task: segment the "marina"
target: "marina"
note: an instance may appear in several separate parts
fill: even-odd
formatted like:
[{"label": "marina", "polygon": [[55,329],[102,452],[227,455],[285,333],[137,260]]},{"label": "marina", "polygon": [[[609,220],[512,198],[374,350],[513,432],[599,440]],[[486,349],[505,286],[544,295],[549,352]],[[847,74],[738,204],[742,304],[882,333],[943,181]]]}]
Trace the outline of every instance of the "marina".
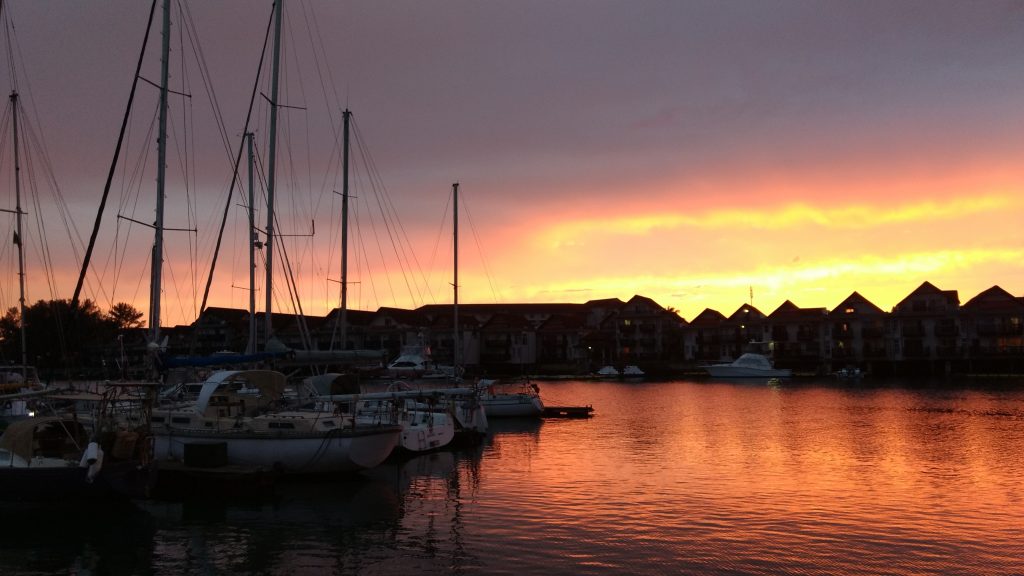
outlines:
[{"label": "marina", "polygon": [[[72,506],[55,528],[52,513],[6,502],[0,547],[0,573],[15,576],[45,573],[110,574],[394,574],[694,574],[1008,574],[1024,572],[1024,553],[1018,532],[1024,521],[1018,454],[1024,438],[1024,382],[1020,378],[923,381],[864,380],[854,386],[831,379],[796,379],[774,387],[758,381],[722,382],[706,379],[642,382],[564,380],[539,382],[546,404],[593,404],[593,418],[495,418],[481,445],[390,460],[352,476],[280,480],[266,497],[170,500],[146,499],[86,511]],[[48,535],[28,539],[14,532]]]},{"label": "marina", "polygon": [[1024,574],[1024,296],[1020,296],[1020,155],[1018,87],[1023,20],[1002,4],[938,4],[664,3],[650,6],[480,3],[465,11],[427,4],[280,0],[263,5],[156,0],[105,7],[0,2],[9,98],[0,132],[5,247],[0,253],[0,576],[414,575],[699,576]]}]

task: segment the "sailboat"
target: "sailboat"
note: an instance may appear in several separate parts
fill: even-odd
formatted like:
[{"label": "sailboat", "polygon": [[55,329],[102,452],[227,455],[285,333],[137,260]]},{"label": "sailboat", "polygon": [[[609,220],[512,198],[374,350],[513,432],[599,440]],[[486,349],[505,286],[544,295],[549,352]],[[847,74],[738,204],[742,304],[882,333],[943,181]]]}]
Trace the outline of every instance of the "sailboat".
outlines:
[{"label": "sailboat", "polygon": [[101,392],[43,389],[34,396],[47,413],[11,422],[0,436],[0,499],[19,501],[82,501],[147,497],[156,481],[156,471],[150,450],[145,398],[129,387],[110,386]]},{"label": "sailboat", "polygon": [[[382,424],[393,424],[401,427],[401,433],[395,451],[414,454],[432,451],[448,446],[456,437],[456,414],[465,397],[473,398],[473,393],[462,394],[450,389],[436,390],[424,393],[415,390],[404,381],[391,383],[384,392],[363,394],[357,381],[344,374],[330,373],[308,379],[309,384],[326,398],[330,398],[329,405],[363,425]],[[422,377],[424,368],[422,357],[417,360],[409,359],[409,355],[404,354],[390,366],[400,365],[399,375]],[[346,228],[343,224],[342,297],[341,319],[342,329],[342,342],[345,342],[345,324],[347,275],[346,256]],[[348,144],[350,112],[346,109],[344,130],[344,197],[347,205]],[[353,393],[342,397],[330,395],[336,390]],[[347,221],[347,211],[343,216],[343,223]]]},{"label": "sailboat", "polygon": [[[187,465],[213,466],[230,464],[271,469],[290,474],[319,474],[352,472],[374,467],[382,462],[395,447],[401,427],[387,424],[363,425],[332,410],[284,408],[286,376],[280,372],[269,370],[217,371],[204,382],[198,400],[180,405],[153,409],[152,421],[157,459],[181,460]],[[209,461],[211,451],[220,454],[219,460]]]},{"label": "sailboat", "polygon": [[12,212],[15,216],[14,243],[17,247],[18,261],[19,306],[18,325],[20,333],[21,364],[17,366],[9,366],[0,371],[0,394],[14,394],[11,398],[4,399],[0,404],[0,428],[11,422],[28,417],[30,413],[27,401],[20,394],[37,390],[42,388],[34,368],[28,362],[25,322],[26,279],[22,222],[25,213],[22,209],[21,197],[20,156],[18,127],[19,105],[19,95],[16,88],[10,93],[14,160],[15,210],[0,210],[4,212]]},{"label": "sailboat", "polygon": [[481,379],[479,383],[483,390],[480,401],[484,408],[488,417],[539,417],[544,415],[544,404],[540,397],[540,389],[536,384],[526,381],[515,383],[500,383],[496,380],[488,379]]},{"label": "sailboat", "polygon": [[[41,387],[34,370],[26,363],[24,325],[25,278],[20,189],[20,165],[18,123],[21,113],[17,89],[11,93],[14,154],[17,228],[14,242],[18,246],[22,347],[22,366],[6,368],[3,375],[4,389],[19,387],[21,391],[3,396],[3,404],[24,409],[23,418],[10,421],[0,437],[0,499],[20,501],[76,501],[144,496],[153,480],[145,428],[127,423],[138,418],[122,418],[123,412],[145,407],[137,397],[121,387],[108,387],[100,393],[69,393]],[[26,408],[29,399],[48,409],[46,416],[35,415]]]},{"label": "sailboat", "polygon": [[414,389],[405,382],[394,382],[382,393],[359,394],[349,406],[354,406],[354,419],[363,423],[394,422],[401,426],[402,431],[396,451],[414,454],[432,451],[446,447],[453,441],[456,435],[456,423],[452,409],[459,400],[467,395],[460,394],[452,390],[439,390],[426,393]]},{"label": "sailboat", "polygon": [[[475,394],[466,401],[457,404],[455,416],[460,428],[460,440],[464,443],[470,444],[481,439],[488,431],[487,412],[481,400],[481,390],[480,386],[474,386]],[[458,265],[459,245],[458,240],[459,182],[452,184],[453,208],[453,360],[455,374],[454,379],[461,381],[462,370],[460,362],[462,356],[460,352],[458,302]]]},{"label": "sailboat", "polygon": [[[400,426],[387,423],[367,425],[329,409],[302,408],[285,396],[286,376],[276,370],[222,370],[213,373],[202,385],[197,399],[153,409],[152,419],[157,457],[166,459],[180,460],[190,465],[190,455],[199,454],[205,466],[212,450],[215,454],[213,463],[271,468],[290,474],[315,474],[351,472],[376,466],[390,454],[399,440]],[[274,196],[276,153],[276,136],[282,1],[274,3],[274,37],[272,71],[267,195],[265,345],[269,350],[272,346],[272,303],[274,228]]]},{"label": "sailboat", "polygon": [[[474,410],[466,415],[475,424],[482,425],[485,432],[487,418],[507,416],[539,416],[543,414],[543,405],[539,396],[539,386],[525,386],[522,390],[512,391],[503,386],[499,386],[496,380],[486,379],[479,379],[475,385],[478,395],[474,403]],[[453,206],[454,277],[453,282],[454,291],[453,306],[454,319],[453,330],[455,365],[459,367],[459,346],[458,291],[458,222],[459,204],[458,199],[459,183],[454,183],[453,188]]]}]

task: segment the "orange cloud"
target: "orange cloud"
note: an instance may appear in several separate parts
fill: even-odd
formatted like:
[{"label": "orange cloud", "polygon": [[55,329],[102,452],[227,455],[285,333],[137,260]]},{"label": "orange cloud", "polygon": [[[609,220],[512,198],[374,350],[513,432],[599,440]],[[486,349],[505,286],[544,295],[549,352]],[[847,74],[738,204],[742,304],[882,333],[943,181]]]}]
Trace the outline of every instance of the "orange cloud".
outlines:
[{"label": "orange cloud", "polygon": [[[727,313],[746,300],[752,286],[766,313],[787,299],[805,307],[833,307],[856,289],[880,306],[890,308],[924,280],[947,276],[968,277],[973,270],[992,265],[1019,267],[1024,260],[1024,248],[994,249],[946,250],[900,254],[886,257],[870,255],[855,259],[826,259],[782,265],[762,265],[753,270],[735,269],[708,274],[649,275],[645,276],[597,274],[586,277],[546,277],[510,290],[511,301],[567,300],[552,295],[574,295],[573,300],[609,297],[627,298],[635,293],[651,297],[662,305],[677,308],[689,319],[708,306]],[[981,281],[985,286],[949,286],[967,292],[979,290],[998,282],[985,276]]]},{"label": "orange cloud", "polygon": [[824,208],[801,203],[791,203],[777,209],[721,209],[713,208],[701,213],[684,214],[680,212],[626,216],[615,218],[591,219],[555,224],[539,235],[547,246],[557,247],[577,245],[589,234],[645,235],[656,231],[686,228],[709,230],[741,227],[768,230],[800,228],[810,225],[839,229],[864,229],[900,223],[934,221],[996,212],[1019,206],[1020,201],[1008,194],[995,194],[958,198],[943,202],[929,201],[913,202],[897,205],[875,205],[855,204],[837,207]]}]

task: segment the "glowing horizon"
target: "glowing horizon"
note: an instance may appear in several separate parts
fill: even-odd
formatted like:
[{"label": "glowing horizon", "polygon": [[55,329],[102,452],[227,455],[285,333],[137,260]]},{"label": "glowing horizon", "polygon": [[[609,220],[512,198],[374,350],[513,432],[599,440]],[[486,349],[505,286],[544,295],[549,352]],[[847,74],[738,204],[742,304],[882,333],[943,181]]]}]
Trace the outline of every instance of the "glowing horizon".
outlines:
[{"label": "glowing horizon", "polygon": [[[449,11],[417,7],[399,15],[375,5],[316,4],[317,17],[288,20],[286,68],[277,183],[278,216],[298,293],[290,295],[282,268],[275,276],[275,309],[290,312],[296,298],[307,315],[322,315],[339,305],[339,109],[352,107],[356,120],[348,307],[363,310],[452,302],[451,232],[431,226],[450,217],[449,183],[460,180],[467,207],[460,241],[459,302],[576,302],[643,295],[691,320],[707,307],[726,314],[749,302],[767,314],[787,300],[801,307],[834,308],[854,291],[888,310],[926,280],[967,300],[993,285],[1024,295],[1024,171],[1017,160],[1024,154],[1024,116],[1013,95],[1024,91],[1024,80],[1016,72],[1024,38],[1005,26],[1005,13],[993,6],[843,6],[849,18],[834,19],[825,10],[795,2],[774,7],[660,4],[635,28],[609,24],[639,17],[626,6],[607,6],[613,18],[574,12],[571,29],[555,24],[568,15],[549,5],[527,18],[497,4],[463,16],[480,32],[454,53],[445,29]],[[125,91],[147,12],[132,6],[120,17],[75,6],[53,10],[31,4],[12,8],[21,31],[17,48],[34,67],[20,89],[42,136],[62,192],[26,199],[29,301],[70,297],[119,126]],[[162,324],[194,322],[225,204],[232,208],[208,305],[246,309],[249,295],[244,212],[225,193],[254,79],[268,14],[232,4],[195,7],[219,103],[218,115],[200,98],[173,97],[168,227],[198,229],[167,237]],[[120,195],[102,230],[84,295],[104,309],[124,300],[146,313],[150,231],[112,214],[146,223],[152,219],[152,92],[132,121],[114,192]],[[347,34],[323,38],[326,61],[306,57],[311,48],[297,31],[315,21],[352,27]],[[3,242],[0,303],[17,305],[17,274],[11,242]],[[191,93],[190,56],[181,45],[172,89]],[[265,163],[267,102],[258,98],[257,151]],[[153,53],[144,61],[143,77],[155,77],[160,63]],[[755,48],[734,38],[786,38]],[[410,34],[384,38],[383,21]],[[660,37],[660,22],[678,22],[680,29]],[[103,38],[91,33],[100,17],[110,26]],[[69,47],[57,51],[45,41],[59,34]],[[264,302],[262,270],[257,274],[257,310]],[[11,237],[14,218],[0,219],[0,233]],[[942,22],[970,22],[953,34]],[[59,197],[68,203],[57,216],[51,207]],[[0,169],[13,189],[6,155]],[[225,135],[206,116],[223,119]],[[73,231],[43,230],[65,222]],[[391,208],[391,221],[373,212]]]}]

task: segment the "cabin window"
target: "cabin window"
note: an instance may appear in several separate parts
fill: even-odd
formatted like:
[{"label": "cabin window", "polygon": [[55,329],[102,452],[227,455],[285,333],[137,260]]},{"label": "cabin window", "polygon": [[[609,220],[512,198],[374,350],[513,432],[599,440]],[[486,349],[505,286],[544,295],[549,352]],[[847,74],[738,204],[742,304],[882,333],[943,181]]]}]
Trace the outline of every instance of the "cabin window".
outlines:
[{"label": "cabin window", "polygon": [[213,422],[207,421],[205,423],[205,427],[208,428],[213,428],[214,426]]},{"label": "cabin window", "polygon": [[294,423],[290,422],[268,422],[268,428],[273,429],[287,429],[292,430],[295,428]]},{"label": "cabin window", "polygon": [[190,424],[191,420],[189,417],[172,417],[170,421],[174,424]]},{"label": "cabin window", "polygon": [[162,416],[153,416],[151,419],[152,422],[157,423],[161,423],[165,422],[165,418]]},{"label": "cabin window", "polygon": [[337,425],[336,421],[332,420],[324,420],[323,422],[322,420],[322,425],[326,428],[335,428]]}]

